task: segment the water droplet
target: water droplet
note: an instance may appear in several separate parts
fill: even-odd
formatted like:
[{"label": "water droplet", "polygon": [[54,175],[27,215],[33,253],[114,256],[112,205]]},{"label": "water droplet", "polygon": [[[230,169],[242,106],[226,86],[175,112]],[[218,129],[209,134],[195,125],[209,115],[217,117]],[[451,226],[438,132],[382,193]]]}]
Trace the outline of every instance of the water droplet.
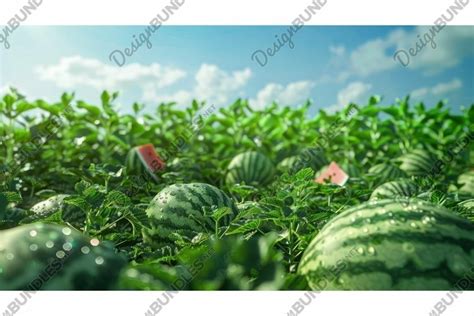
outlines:
[{"label": "water droplet", "polygon": [[67,243],[63,244],[63,249],[66,251],[70,251],[72,248],[72,244],[70,243]]},{"label": "water droplet", "polygon": [[31,237],[33,237],[37,236],[37,232],[35,230],[31,230],[29,233]]},{"label": "water droplet", "polygon": [[90,242],[91,245],[95,247],[96,246],[98,246],[100,242],[99,241],[97,238],[93,238]]},{"label": "water droplet", "polygon": [[71,230],[70,228],[66,227],[62,229],[62,233],[67,236],[68,235],[70,235],[72,231]]},{"label": "water droplet", "polygon": [[342,279],[341,277],[337,279],[337,283],[339,284],[343,284],[344,282],[343,277]]},{"label": "water droplet", "polygon": [[396,223],[397,222],[393,219],[392,219],[388,222],[392,225],[395,225]]},{"label": "water droplet", "polygon": [[364,228],[363,231],[364,233],[368,233],[369,232],[368,228]]},{"label": "water droplet", "polygon": [[36,244],[31,244],[29,247],[30,250],[32,251],[36,251],[38,249],[38,245]]},{"label": "water droplet", "polygon": [[14,254],[12,253],[8,253],[6,256],[7,260],[13,260],[14,258]]},{"label": "water droplet", "polygon": [[359,254],[363,254],[364,253],[364,249],[361,247],[360,246],[357,250],[357,251]]},{"label": "water droplet", "polygon": [[412,222],[411,224],[410,222],[410,226],[414,228],[418,228],[417,227],[416,223]]},{"label": "water droplet", "polygon": [[81,248],[81,252],[84,254],[88,254],[90,252],[90,248],[86,246],[84,246]]},{"label": "water droplet", "polygon": [[389,217],[392,217],[393,215],[392,211],[391,213],[390,211],[388,214]]},{"label": "water droplet", "polygon": [[105,262],[104,261],[103,257],[99,256],[95,259],[96,264],[101,265]]},{"label": "water droplet", "polygon": [[411,243],[404,243],[402,247],[404,250],[404,251],[412,253],[410,252],[412,252],[416,249],[415,248]]},{"label": "water droplet", "polygon": [[365,223],[371,223],[371,219],[369,218],[368,217],[365,221],[367,222]]},{"label": "water droplet", "polygon": [[52,248],[54,246],[54,242],[50,241],[47,241],[45,244],[47,248]]},{"label": "water droplet", "polygon": [[355,222],[356,220],[355,216],[354,218],[353,216],[351,219],[352,222]]},{"label": "water droplet", "polygon": [[56,252],[56,257],[60,259],[64,258],[65,254],[65,252],[61,250]]},{"label": "water droplet", "polygon": [[367,250],[369,254],[374,255],[375,253],[375,248],[371,246],[367,248]]}]

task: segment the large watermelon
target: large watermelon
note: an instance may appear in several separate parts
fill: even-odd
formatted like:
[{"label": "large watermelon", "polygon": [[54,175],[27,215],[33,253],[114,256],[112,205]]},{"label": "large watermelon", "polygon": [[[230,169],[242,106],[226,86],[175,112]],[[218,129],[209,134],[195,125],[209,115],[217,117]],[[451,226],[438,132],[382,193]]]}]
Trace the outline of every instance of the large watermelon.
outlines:
[{"label": "large watermelon", "polygon": [[415,149],[408,153],[401,156],[397,159],[401,162],[400,168],[410,176],[412,175],[417,176],[423,176],[427,175],[431,173],[435,165],[436,160],[428,151],[421,149]]},{"label": "large watermelon", "polygon": [[148,243],[156,246],[162,244],[173,242],[181,237],[191,239],[200,232],[211,231],[215,230],[215,225],[213,221],[209,216],[205,216],[205,211],[211,211],[218,208],[225,207],[230,207],[231,213],[222,218],[219,224],[223,226],[228,225],[233,217],[238,213],[237,209],[233,201],[223,192],[217,188],[211,185],[203,183],[192,183],[190,184],[177,184],[169,186],[165,188],[157,194],[151,202],[146,212],[151,220],[151,228],[143,230],[144,238]]},{"label": "large watermelon", "polygon": [[368,173],[368,177],[375,181],[375,183],[381,184],[390,181],[396,180],[401,178],[405,178],[407,176],[401,169],[394,165],[390,163],[382,163],[375,165],[369,169]]},{"label": "large watermelon", "polygon": [[66,204],[64,201],[64,199],[70,196],[66,194],[60,194],[51,197],[45,200],[38,203],[31,207],[31,211],[37,215],[48,216],[61,210],[61,216],[64,221],[71,223],[75,223],[82,224],[86,218],[86,214],[78,207]]},{"label": "large watermelon", "polygon": [[127,155],[126,160],[127,173],[131,175],[146,175],[150,176],[153,180],[158,181],[157,172],[165,168],[165,164],[156,152],[152,144],[145,144],[147,145],[138,146],[131,149]]},{"label": "large watermelon", "polygon": [[264,185],[268,184],[273,180],[275,173],[275,168],[271,160],[261,153],[255,152],[245,152],[234,157],[227,168],[226,184],[230,185],[244,183],[250,185]]},{"label": "large watermelon", "polygon": [[[312,289],[349,290],[448,290],[453,289],[456,283],[468,273],[474,278],[474,224],[443,207],[416,199],[405,198],[402,202],[389,199],[367,202],[344,211],[332,219],[310,243],[302,257],[298,270],[300,274],[305,275]],[[474,290],[474,283],[470,282],[469,288]]]},{"label": "large watermelon", "polygon": [[413,181],[406,179],[400,180],[392,181],[385,183],[377,187],[372,193],[370,199],[372,200],[376,199],[380,199],[400,197],[413,197],[417,195],[418,191],[418,186]]},{"label": "large watermelon", "polygon": [[35,223],[6,230],[0,232],[0,290],[86,290],[109,289],[113,287],[122,267],[126,264],[126,259],[120,255],[116,254],[115,250],[108,245],[101,243],[96,239],[91,240],[79,232],[66,226],[39,223]]}]

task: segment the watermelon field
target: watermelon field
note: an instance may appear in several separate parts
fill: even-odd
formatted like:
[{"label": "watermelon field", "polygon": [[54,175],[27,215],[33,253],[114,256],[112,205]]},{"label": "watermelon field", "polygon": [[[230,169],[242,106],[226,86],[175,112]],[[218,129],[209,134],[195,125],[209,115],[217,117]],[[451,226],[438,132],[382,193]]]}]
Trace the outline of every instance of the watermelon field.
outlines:
[{"label": "watermelon field", "polygon": [[365,104],[350,104],[336,113],[329,113],[309,103],[296,108],[274,103],[261,110],[255,110],[247,100],[239,99],[224,108],[196,101],[184,108],[172,103],[146,107],[138,103],[132,104],[130,114],[119,109],[116,93],[102,92],[100,104],[93,104],[65,92],[56,102],[32,100],[13,89],[0,98],[0,290],[427,290],[474,289],[474,106],[414,103],[407,97],[390,102],[373,95]]}]

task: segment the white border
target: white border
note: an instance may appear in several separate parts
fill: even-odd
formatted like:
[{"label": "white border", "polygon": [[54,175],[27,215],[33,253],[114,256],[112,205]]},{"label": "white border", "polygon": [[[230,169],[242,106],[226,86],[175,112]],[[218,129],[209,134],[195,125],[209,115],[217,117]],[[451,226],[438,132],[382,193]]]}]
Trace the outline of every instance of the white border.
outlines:
[{"label": "white border", "polygon": [[[455,25],[469,25],[473,23],[474,9],[474,0],[444,0],[440,1],[426,0],[328,0],[324,7],[307,25],[432,25],[436,19],[457,1],[463,1],[468,3],[462,11],[450,24]],[[171,4],[169,0],[34,0],[41,3],[39,9],[22,24],[26,25],[145,25],[167,5]],[[278,1],[271,0],[178,0],[183,3],[181,7],[166,24],[171,25],[289,25],[313,0],[304,0]],[[4,24],[30,0],[0,0],[0,24]]]}]

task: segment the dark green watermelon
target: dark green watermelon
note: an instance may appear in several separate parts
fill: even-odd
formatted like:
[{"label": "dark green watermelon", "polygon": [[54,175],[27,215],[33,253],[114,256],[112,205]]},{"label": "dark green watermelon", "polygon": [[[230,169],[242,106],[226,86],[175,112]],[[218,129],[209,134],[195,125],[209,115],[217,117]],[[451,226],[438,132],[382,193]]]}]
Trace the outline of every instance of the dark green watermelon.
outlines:
[{"label": "dark green watermelon", "polygon": [[205,210],[211,212],[217,208],[226,207],[230,208],[230,213],[221,219],[219,225],[226,226],[237,214],[237,209],[233,201],[223,192],[217,188],[211,185],[203,183],[193,183],[189,184],[177,184],[169,186],[165,188],[157,194],[151,202],[146,212],[151,221],[151,229],[144,229],[144,237],[147,242],[155,246],[172,243],[180,238],[187,238],[191,239],[199,233],[209,231],[214,231],[215,227],[215,223],[209,216],[205,216]]},{"label": "dark green watermelon", "polygon": [[99,290],[110,289],[114,286],[121,269],[126,263],[126,259],[117,253],[111,246],[96,239],[89,239],[80,232],[66,226],[38,223],[34,223],[6,230],[0,232],[0,290]]},{"label": "dark green watermelon", "polygon": [[249,185],[259,186],[260,185],[266,185],[273,181],[275,174],[275,168],[271,160],[261,153],[255,152],[245,152],[234,157],[227,168],[226,183],[227,185],[231,185],[243,183]]},{"label": "dark green watermelon", "polygon": [[[348,290],[451,290],[459,280],[469,273],[474,277],[474,224],[451,211],[440,206],[420,200],[403,198],[398,201],[390,199],[369,202],[347,209],[327,223],[306,249],[300,262],[298,273],[307,277],[311,289]],[[474,290],[474,283],[470,282],[469,289]]]}]

